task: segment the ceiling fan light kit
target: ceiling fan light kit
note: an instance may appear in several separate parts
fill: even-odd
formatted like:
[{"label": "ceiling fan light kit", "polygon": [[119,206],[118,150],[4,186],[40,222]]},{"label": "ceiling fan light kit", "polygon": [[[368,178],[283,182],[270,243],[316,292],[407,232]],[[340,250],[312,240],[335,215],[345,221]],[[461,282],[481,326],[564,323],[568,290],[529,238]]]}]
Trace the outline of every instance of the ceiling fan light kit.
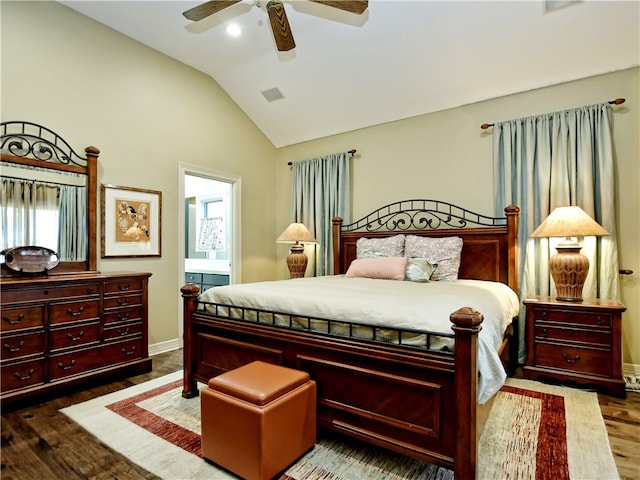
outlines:
[{"label": "ceiling fan light kit", "polygon": [[[296,46],[287,17],[283,2],[280,0],[270,0],[266,5],[266,9],[269,17],[271,28],[278,51],[288,51],[292,49]],[[201,20],[241,1],[242,0],[211,0],[183,12],[183,16],[192,21],[197,21]],[[368,7],[368,0],[309,0],[315,3],[318,3],[352,13],[357,14],[362,14]],[[259,1],[256,5],[260,6]]]}]

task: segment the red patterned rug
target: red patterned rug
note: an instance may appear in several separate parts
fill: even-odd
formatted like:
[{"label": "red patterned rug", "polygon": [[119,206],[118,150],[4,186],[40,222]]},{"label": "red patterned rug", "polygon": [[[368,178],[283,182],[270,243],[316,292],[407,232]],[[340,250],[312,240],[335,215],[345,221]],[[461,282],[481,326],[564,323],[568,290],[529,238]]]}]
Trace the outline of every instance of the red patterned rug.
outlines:
[{"label": "red patterned rug", "polygon": [[[541,479],[614,479],[618,478],[606,431],[595,394],[561,387],[546,386],[535,382],[510,379],[496,397],[479,443],[478,478]],[[186,400],[181,397],[182,384],[180,372],[67,408],[62,411],[102,441],[144,468],[165,479],[231,479],[237,478],[201,459],[200,448],[199,399]],[[451,471],[338,436],[322,436],[313,450],[286,471],[280,480],[453,479]]]}]

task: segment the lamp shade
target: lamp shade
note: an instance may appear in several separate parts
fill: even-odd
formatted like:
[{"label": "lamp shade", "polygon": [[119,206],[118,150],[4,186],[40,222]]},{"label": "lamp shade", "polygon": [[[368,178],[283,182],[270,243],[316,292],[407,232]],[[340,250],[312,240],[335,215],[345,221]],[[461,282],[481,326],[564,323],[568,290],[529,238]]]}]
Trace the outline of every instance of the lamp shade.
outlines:
[{"label": "lamp shade", "polygon": [[291,223],[281,234],[276,240],[277,243],[317,243],[317,241],[312,234],[303,223]]},{"label": "lamp shade", "polygon": [[601,236],[609,235],[609,233],[578,206],[568,206],[555,208],[550,215],[542,222],[530,236],[535,238],[556,237],[568,237]]}]

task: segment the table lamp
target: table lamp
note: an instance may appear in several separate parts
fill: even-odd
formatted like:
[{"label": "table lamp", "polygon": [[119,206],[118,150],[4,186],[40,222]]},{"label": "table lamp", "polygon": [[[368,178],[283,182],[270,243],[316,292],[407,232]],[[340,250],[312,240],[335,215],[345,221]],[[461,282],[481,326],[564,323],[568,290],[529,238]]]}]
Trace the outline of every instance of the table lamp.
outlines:
[{"label": "table lamp", "polygon": [[538,227],[530,236],[534,238],[557,237],[565,237],[556,247],[557,253],[550,258],[549,267],[556,288],[557,300],[573,302],[582,302],[582,291],[589,268],[589,262],[586,256],[580,253],[581,246],[573,237],[596,236],[604,236],[610,234],[578,206],[557,207]]},{"label": "table lamp", "polygon": [[289,254],[287,257],[287,263],[291,278],[297,278],[304,277],[308,261],[308,257],[304,252],[304,243],[317,243],[312,233],[301,223],[291,223],[276,240],[277,243],[292,243]]}]

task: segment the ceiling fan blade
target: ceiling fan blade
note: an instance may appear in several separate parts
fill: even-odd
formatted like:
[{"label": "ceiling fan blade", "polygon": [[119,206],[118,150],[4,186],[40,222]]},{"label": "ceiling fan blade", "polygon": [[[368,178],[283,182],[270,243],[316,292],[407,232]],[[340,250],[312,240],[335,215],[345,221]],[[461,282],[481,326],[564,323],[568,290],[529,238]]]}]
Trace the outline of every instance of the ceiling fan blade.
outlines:
[{"label": "ceiling fan blade", "polygon": [[183,12],[184,17],[193,21],[199,21],[221,10],[241,1],[242,0],[211,0]]},{"label": "ceiling fan blade", "polygon": [[361,14],[367,9],[368,5],[368,0],[310,0],[310,1],[323,4],[329,6],[353,13]]},{"label": "ceiling fan blade", "polygon": [[278,51],[287,51],[296,47],[295,43],[282,1],[278,0],[271,0],[266,6],[272,30]]}]

